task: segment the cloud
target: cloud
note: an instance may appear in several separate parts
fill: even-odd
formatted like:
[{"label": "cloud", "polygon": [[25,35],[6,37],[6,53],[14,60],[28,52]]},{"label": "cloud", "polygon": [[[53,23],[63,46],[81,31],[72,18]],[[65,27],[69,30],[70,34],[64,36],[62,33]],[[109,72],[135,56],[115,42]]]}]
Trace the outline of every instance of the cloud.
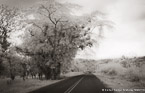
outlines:
[{"label": "cloud", "polygon": [[90,13],[97,10],[100,11],[104,12],[102,11],[106,12],[105,11],[104,9],[109,5],[113,3],[114,3],[115,0],[69,0],[68,2],[80,5],[84,8],[80,11],[78,12],[81,13]]},{"label": "cloud", "polygon": [[[94,54],[93,58],[99,59],[100,58],[112,58],[121,57],[122,55],[129,56],[145,56],[145,16],[145,0],[118,0],[114,1],[112,0],[109,2],[105,2],[105,0],[101,1],[102,0],[98,0],[93,2],[94,4],[90,5],[95,7],[95,4],[97,2],[101,2],[99,7],[98,4],[96,4],[96,8],[97,10],[100,9],[100,11],[105,12],[107,15],[108,13],[108,19],[113,20],[111,21],[115,22],[115,31],[111,32],[105,31],[105,38],[100,44],[99,49],[98,47],[89,49],[92,50],[96,51],[96,54]],[[84,55],[82,52],[82,57],[86,56],[84,57],[92,58],[92,56],[85,54],[90,54],[84,52]],[[84,5],[85,9],[90,7]],[[85,51],[88,52],[90,51]]]}]

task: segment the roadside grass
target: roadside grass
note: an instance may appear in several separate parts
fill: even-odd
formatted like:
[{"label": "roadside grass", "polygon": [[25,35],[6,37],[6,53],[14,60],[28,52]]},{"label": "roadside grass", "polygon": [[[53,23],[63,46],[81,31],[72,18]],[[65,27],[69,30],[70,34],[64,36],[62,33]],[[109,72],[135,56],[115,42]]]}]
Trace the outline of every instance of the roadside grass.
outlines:
[{"label": "roadside grass", "polygon": [[[117,76],[111,76],[103,74],[97,75],[99,74],[95,75],[104,83],[105,86],[106,84],[106,87],[118,90],[126,89],[130,89],[128,90],[133,89],[144,89],[144,88],[141,84],[140,82],[131,82],[125,79],[121,78]],[[132,91],[117,91],[119,92],[115,91],[114,93],[144,93],[145,91],[138,91],[140,92]]]},{"label": "roadside grass", "polygon": [[20,78],[17,78],[13,81],[12,81],[9,79],[0,79],[0,93],[26,93],[39,88],[52,84],[57,82],[61,80],[44,80],[32,79],[28,79],[24,81]]},{"label": "roadside grass", "polygon": [[[113,89],[145,89],[145,64],[143,64],[139,66],[137,66],[131,63],[133,61],[131,60],[122,60],[125,61],[126,61],[127,64],[129,64],[129,67],[125,67],[122,65],[122,61],[120,60],[121,61],[111,61],[106,63],[102,62],[104,63],[98,63],[97,66],[98,64],[98,69],[96,71],[95,75],[103,82],[109,87]],[[133,91],[127,92],[123,91],[121,92],[114,92],[117,93],[145,93],[145,91],[138,91],[140,92]]]},{"label": "roadside grass", "polygon": [[70,72],[65,74],[64,73],[63,77],[70,77],[80,75],[85,74],[82,72]]},{"label": "roadside grass", "polygon": [[103,64],[99,66],[100,70],[99,68],[98,72],[103,73],[109,75],[123,75],[126,69],[122,67],[119,63],[112,62],[112,63]]},{"label": "roadside grass", "polygon": [[102,63],[104,64],[100,63],[98,65],[98,69],[95,71],[98,73],[100,73],[113,76],[119,76],[125,79],[127,79],[133,82],[140,81],[144,81],[145,79],[145,63],[139,66],[137,66],[133,64],[132,65],[130,61],[127,62],[128,65],[129,63],[129,67],[125,67],[122,65],[122,61],[119,62],[111,61],[107,63]]},{"label": "roadside grass", "polygon": [[[8,78],[0,79],[0,93],[26,93],[40,88],[45,86],[50,85],[59,81],[61,80],[44,80],[34,79],[30,78],[25,80],[24,82],[22,79],[23,78],[18,77],[13,81],[12,81]],[[64,78],[80,75],[84,73],[81,72],[68,72],[70,73],[64,74],[61,76],[63,81]]]}]

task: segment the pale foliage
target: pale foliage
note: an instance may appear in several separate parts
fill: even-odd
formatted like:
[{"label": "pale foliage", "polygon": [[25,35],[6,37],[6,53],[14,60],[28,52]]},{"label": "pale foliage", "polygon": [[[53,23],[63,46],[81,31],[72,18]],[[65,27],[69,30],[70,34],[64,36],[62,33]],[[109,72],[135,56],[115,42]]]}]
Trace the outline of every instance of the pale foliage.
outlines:
[{"label": "pale foliage", "polygon": [[112,62],[112,63],[103,64],[99,65],[99,69],[100,67],[99,72],[100,72],[110,75],[123,75],[126,69],[119,64],[120,63],[116,63]]},{"label": "pale foliage", "polygon": [[92,46],[93,40],[91,40],[89,30],[90,32],[90,28],[88,29],[86,29],[88,24],[90,24],[90,22],[88,20],[89,17],[84,16],[80,17],[71,15],[70,13],[71,9],[66,6],[57,2],[51,1],[53,2],[48,2],[40,6],[37,11],[36,14],[38,17],[38,19],[37,19],[32,22],[27,22],[32,25],[31,27],[26,30],[29,30],[25,32],[25,36],[23,37],[24,41],[24,42],[21,47],[23,51],[32,57],[36,57],[39,58],[39,63],[44,66],[48,63],[50,67],[52,63],[53,64],[57,64],[60,63],[62,67],[62,71],[64,71],[67,69],[69,69],[69,67],[71,64],[71,62],[75,56],[76,53],[79,48],[83,49],[87,46]]}]

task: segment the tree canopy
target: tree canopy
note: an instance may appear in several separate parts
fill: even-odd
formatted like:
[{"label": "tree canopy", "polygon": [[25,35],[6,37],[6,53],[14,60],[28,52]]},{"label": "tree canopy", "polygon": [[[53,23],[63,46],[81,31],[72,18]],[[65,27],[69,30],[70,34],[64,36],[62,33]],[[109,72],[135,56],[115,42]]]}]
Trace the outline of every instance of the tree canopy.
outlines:
[{"label": "tree canopy", "polygon": [[[83,50],[85,47],[89,47],[94,46],[92,45],[98,41],[96,40],[95,40],[91,37],[92,33],[92,31],[96,26],[100,27],[101,31],[102,31],[102,27],[106,25],[110,21],[107,21],[96,19],[98,15],[97,14],[101,14],[99,11],[95,12],[90,15],[88,14],[81,16],[77,16],[72,14],[72,8],[80,8],[80,6],[72,4],[66,3],[61,3],[57,1],[53,0],[48,0],[46,1],[41,1],[36,3],[33,6],[19,11],[22,13],[25,20],[19,22],[19,19],[23,19],[22,17],[20,18],[20,14],[18,14],[18,10],[14,8],[12,10],[11,8],[2,6],[0,7],[1,11],[1,18],[2,20],[0,24],[0,46],[1,54],[4,54],[6,52],[8,62],[10,68],[10,72],[11,76],[13,76],[15,68],[17,67],[17,62],[20,64],[23,70],[23,76],[25,76],[27,71],[31,68],[36,70],[37,72],[41,72],[45,75],[46,79],[56,79],[59,77],[60,73],[64,73],[70,69],[72,63],[71,61],[75,58],[76,54],[79,49]],[[9,42],[9,39],[11,35],[10,33],[14,33],[14,31],[17,31],[23,28],[24,33],[21,37],[23,42],[21,45],[11,46],[11,42]],[[28,17],[28,15],[32,15],[33,17],[32,19]],[[22,22],[24,22],[26,26],[21,25]],[[18,26],[19,29],[17,29],[17,24]],[[2,66],[1,63],[0,66]],[[98,36],[99,37],[100,33]]]}]

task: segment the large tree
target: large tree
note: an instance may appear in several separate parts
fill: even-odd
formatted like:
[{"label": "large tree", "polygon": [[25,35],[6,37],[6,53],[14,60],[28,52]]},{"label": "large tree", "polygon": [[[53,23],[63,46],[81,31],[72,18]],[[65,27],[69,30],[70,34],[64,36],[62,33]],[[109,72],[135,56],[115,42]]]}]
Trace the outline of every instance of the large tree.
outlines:
[{"label": "large tree", "polygon": [[[36,19],[30,22],[31,21],[27,22],[32,26],[26,30],[29,30],[25,32],[25,36],[23,37],[24,41],[24,43],[18,48],[17,49],[22,52],[26,55],[31,57],[36,60],[38,68],[42,70],[48,80],[50,78],[55,79],[59,77],[60,73],[65,71],[70,67],[71,63],[71,62],[75,56],[78,50],[79,49],[83,49],[87,46],[92,46],[94,41],[91,38],[90,33],[92,29],[93,26],[90,24],[94,23],[92,24],[96,23],[91,21],[95,21],[91,18],[92,16],[87,15],[79,17],[80,16],[75,16],[71,14],[71,6],[75,7],[71,4],[64,4],[56,2],[53,0],[49,0],[49,2],[45,2],[45,4],[39,4],[40,6],[35,13],[35,17]],[[74,6],[76,7],[78,7],[78,6]]]}]

